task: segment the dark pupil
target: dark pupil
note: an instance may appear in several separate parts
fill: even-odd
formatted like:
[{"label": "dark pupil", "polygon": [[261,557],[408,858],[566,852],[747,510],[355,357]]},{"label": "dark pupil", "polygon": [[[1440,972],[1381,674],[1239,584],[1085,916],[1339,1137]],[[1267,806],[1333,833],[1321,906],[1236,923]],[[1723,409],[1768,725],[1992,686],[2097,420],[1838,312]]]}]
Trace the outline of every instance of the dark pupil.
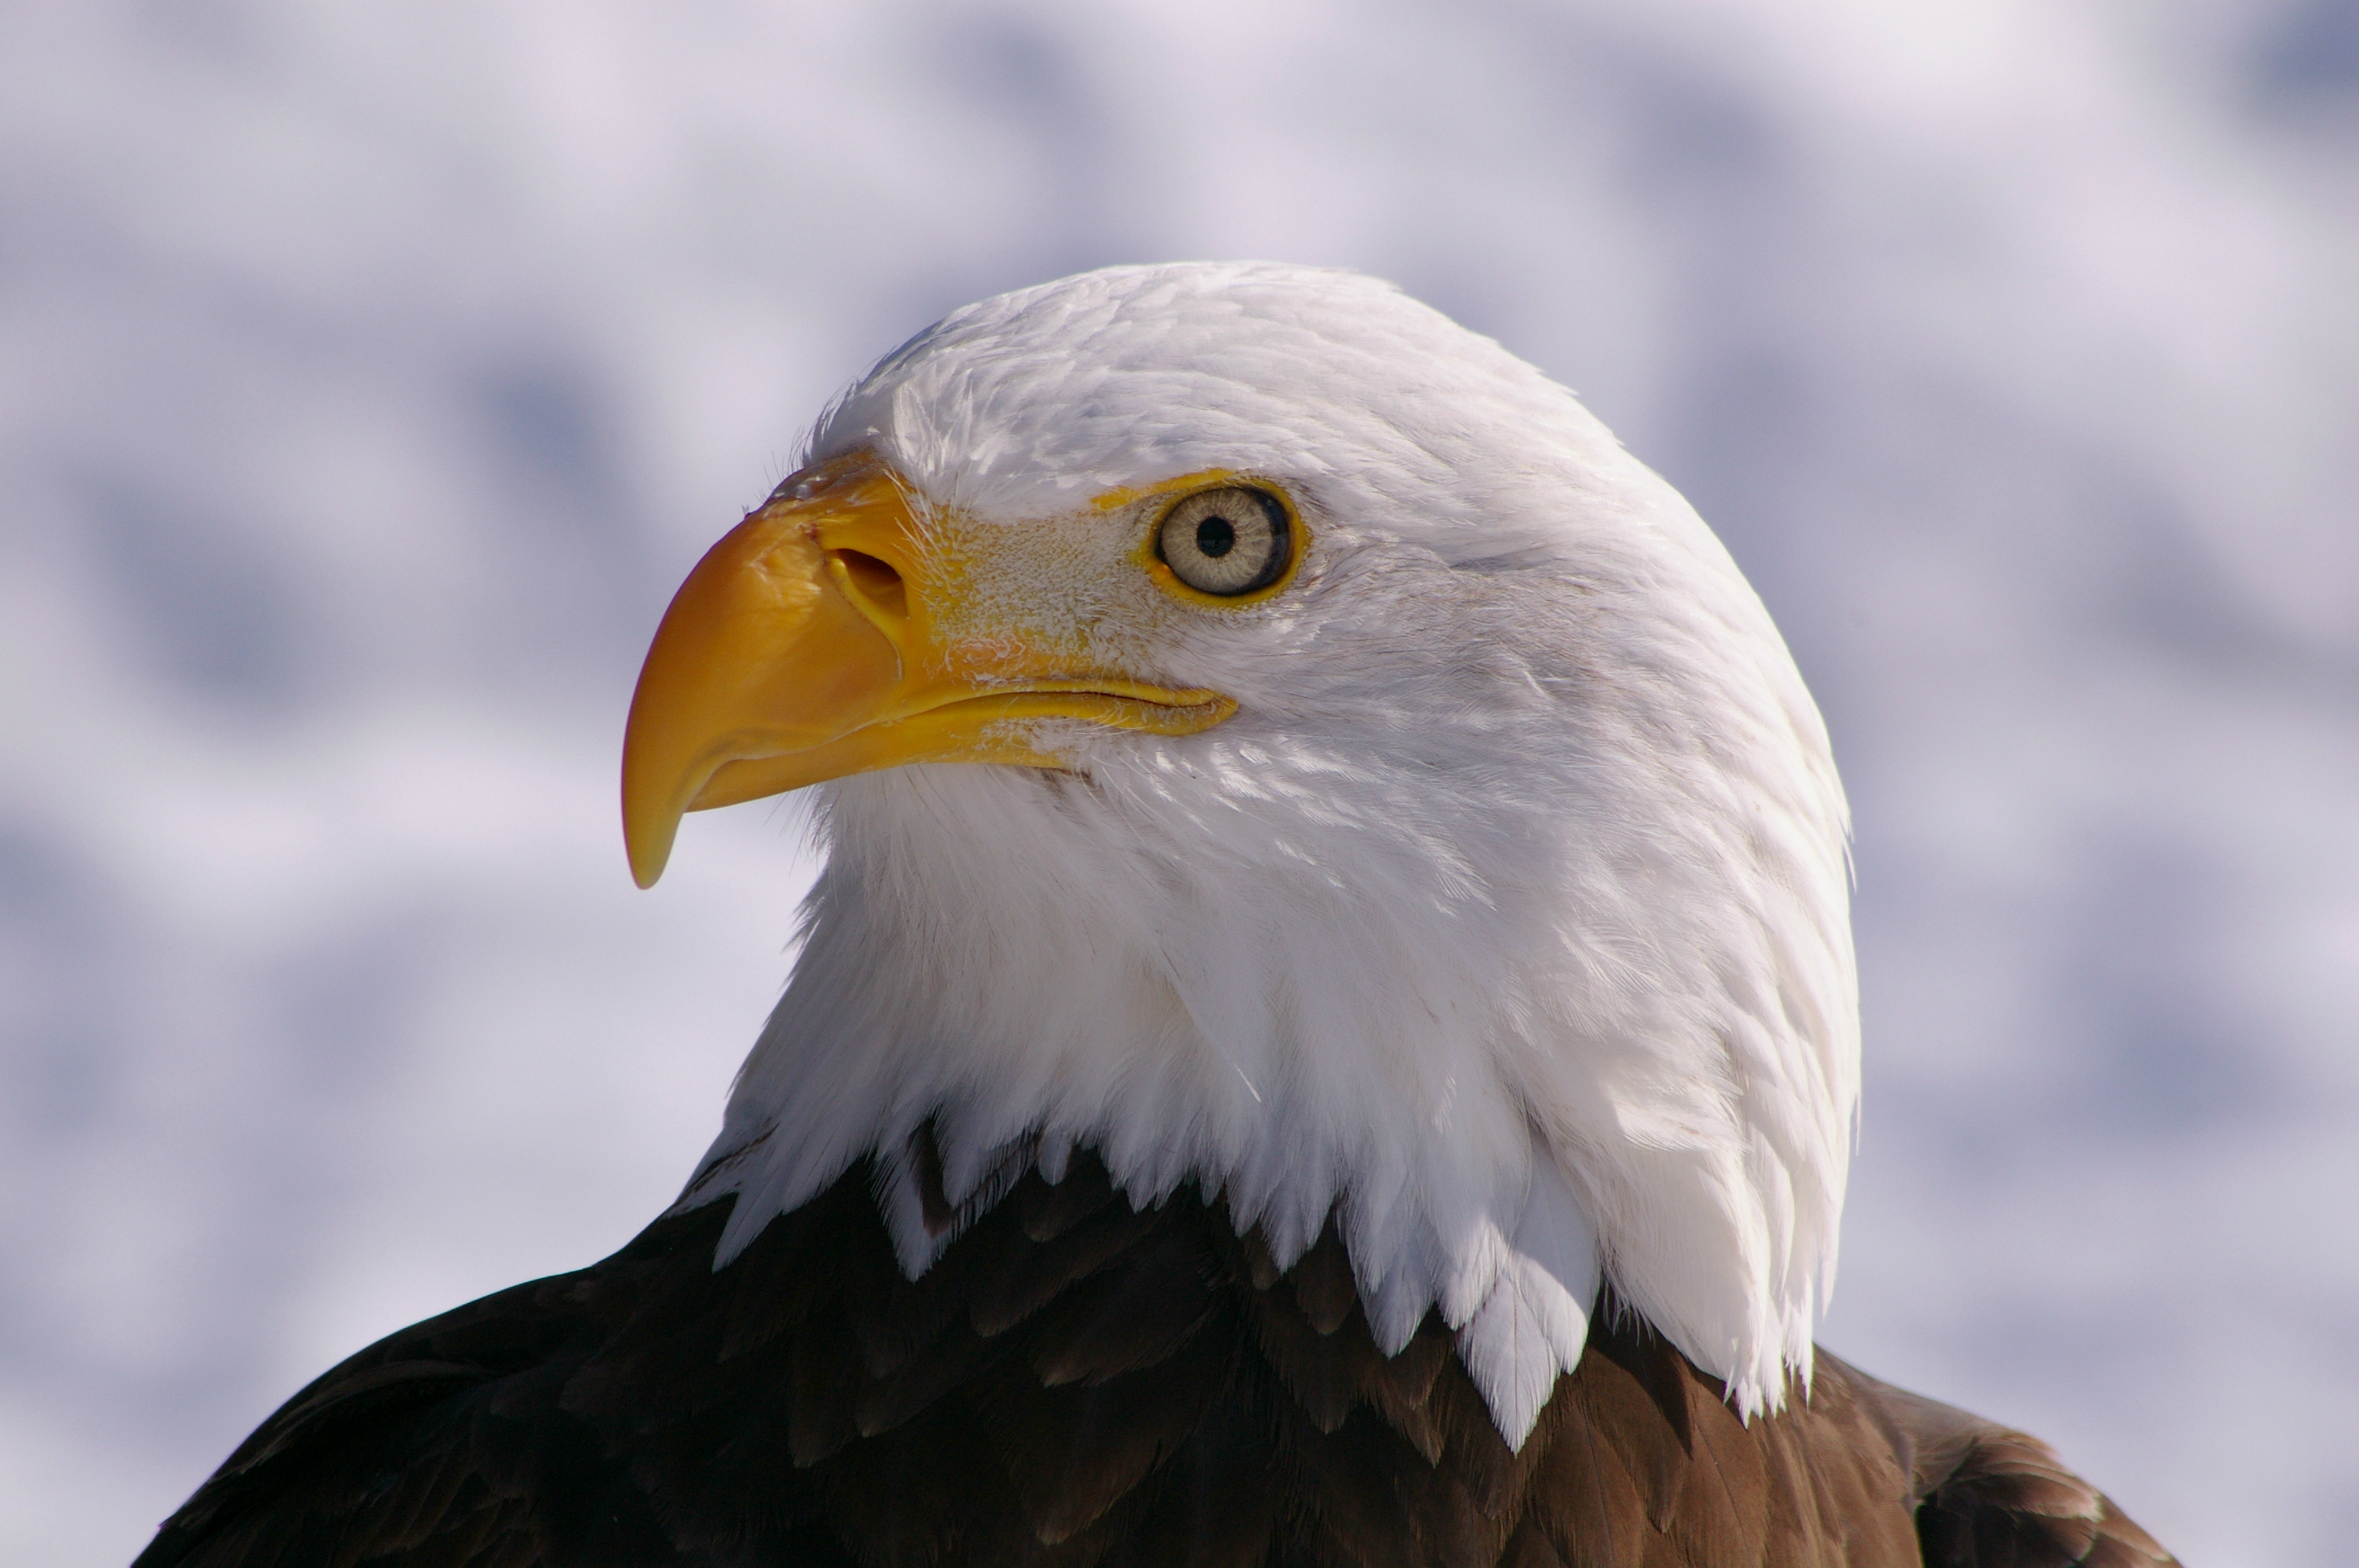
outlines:
[{"label": "dark pupil", "polygon": [[1204,557],[1215,558],[1224,556],[1234,546],[1236,535],[1234,526],[1224,517],[1214,515],[1201,520],[1197,525],[1195,537],[1196,546]]}]

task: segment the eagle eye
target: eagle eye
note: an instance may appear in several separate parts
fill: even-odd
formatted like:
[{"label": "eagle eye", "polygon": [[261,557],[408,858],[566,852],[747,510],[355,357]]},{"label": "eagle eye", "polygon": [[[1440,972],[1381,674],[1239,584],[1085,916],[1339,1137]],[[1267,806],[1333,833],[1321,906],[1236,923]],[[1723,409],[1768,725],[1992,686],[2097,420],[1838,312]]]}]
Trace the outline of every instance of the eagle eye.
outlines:
[{"label": "eagle eye", "polygon": [[1157,535],[1158,554],[1182,583],[1201,592],[1223,597],[1238,597],[1269,586],[1284,575],[1290,561],[1290,522],[1285,507],[1273,494],[1256,488],[1228,486],[1197,492],[1180,500],[1165,514]]}]

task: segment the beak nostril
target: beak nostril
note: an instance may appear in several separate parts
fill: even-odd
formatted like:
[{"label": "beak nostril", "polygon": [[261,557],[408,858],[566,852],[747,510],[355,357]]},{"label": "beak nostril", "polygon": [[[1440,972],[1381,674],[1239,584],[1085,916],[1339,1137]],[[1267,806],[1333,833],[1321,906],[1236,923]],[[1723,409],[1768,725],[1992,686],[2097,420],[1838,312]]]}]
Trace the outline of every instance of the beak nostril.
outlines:
[{"label": "beak nostril", "polygon": [[908,619],[907,588],[900,573],[886,561],[858,550],[833,549],[828,555],[840,570],[842,582],[872,617],[901,622]]}]

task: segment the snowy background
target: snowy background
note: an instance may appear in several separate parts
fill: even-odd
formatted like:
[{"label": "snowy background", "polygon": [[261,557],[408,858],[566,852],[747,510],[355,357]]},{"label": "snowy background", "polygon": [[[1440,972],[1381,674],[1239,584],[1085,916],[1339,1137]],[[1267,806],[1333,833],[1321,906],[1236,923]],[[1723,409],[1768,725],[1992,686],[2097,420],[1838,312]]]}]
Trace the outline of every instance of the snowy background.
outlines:
[{"label": "snowy background", "polygon": [[1777,614],[1828,713],[1855,804],[1869,1096],[1831,1345],[1886,1377],[2042,1433],[2193,1563],[2331,1562],[2359,1508],[2359,6],[2351,0],[1812,0],[1458,5],[1239,4],[281,5],[22,0],[0,9],[0,1563],[118,1564],[248,1429],[303,1380],[379,1334],[496,1287],[596,1259],[666,1203],[714,1127],[727,1079],[778,983],[804,861],[790,806],[694,817],[659,891],[630,888],[613,799],[624,708],[647,635],[692,559],[782,474],[819,403],[876,354],[966,299],[1111,261],[1246,255],[1354,265],[1386,276],[1564,378],[1718,525]]}]

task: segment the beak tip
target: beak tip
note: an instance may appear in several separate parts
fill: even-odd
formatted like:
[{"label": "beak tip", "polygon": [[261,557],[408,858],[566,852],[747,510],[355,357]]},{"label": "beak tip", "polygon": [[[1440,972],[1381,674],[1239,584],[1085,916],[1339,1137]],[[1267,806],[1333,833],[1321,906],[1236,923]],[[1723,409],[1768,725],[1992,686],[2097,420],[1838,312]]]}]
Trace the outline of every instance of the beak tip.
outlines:
[{"label": "beak tip", "polygon": [[678,827],[679,815],[676,811],[661,822],[643,818],[632,813],[626,801],[624,816],[625,848],[634,882],[641,891],[654,888],[667,867]]}]

